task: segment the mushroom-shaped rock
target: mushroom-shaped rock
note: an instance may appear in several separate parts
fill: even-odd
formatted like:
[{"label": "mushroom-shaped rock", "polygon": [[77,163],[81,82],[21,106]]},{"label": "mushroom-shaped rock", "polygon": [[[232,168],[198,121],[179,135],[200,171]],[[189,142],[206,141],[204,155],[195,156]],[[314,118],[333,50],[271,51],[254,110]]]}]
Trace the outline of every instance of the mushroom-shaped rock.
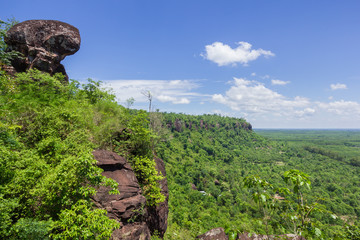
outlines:
[{"label": "mushroom-shaped rock", "polygon": [[54,20],[28,20],[15,25],[9,29],[4,40],[8,46],[9,50],[14,50],[22,53],[23,57],[14,59],[12,65],[16,72],[23,72],[28,69],[35,68],[51,74],[60,73],[64,74],[67,82],[68,78],[64,66],[60,63],[66,56],[74,54],[79,50],[81,41],[79,30],[70,24]]}]

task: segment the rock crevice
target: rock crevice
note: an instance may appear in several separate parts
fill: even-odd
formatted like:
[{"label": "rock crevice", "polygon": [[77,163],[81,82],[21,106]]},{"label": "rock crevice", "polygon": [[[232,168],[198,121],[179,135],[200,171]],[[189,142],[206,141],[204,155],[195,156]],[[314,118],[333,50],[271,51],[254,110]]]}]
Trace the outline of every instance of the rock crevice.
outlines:
[{"label": "rock crevice", "polygon": [[[108,195],[110,188],[102,186],[97,189],[98,191],[96,195],[93,199],[97,207],[106,209],[110,218],[115,219],[121,223],[121,228],[115,231],[112,236],[112,239],[127,239],[131,240],[144,239],[150,239],[150,235],[156,231],[160,237],[163,237],[167,227],[168,205],[168,190],[166,178],[160,181],[161,191],[166,197],[166,200],[157,206],[150,207],[146,205],[146,200],[142,193],[139,183],[129,163],[122,157],[112,152],[104,150],[96,150],[92,153],[97,161],[97,165],[103,169],[102,175],[115,180],[118,184],[118,189],[121,195]],[[166,176],[164,163],[160,158],[155,159],[157,171]]]}]

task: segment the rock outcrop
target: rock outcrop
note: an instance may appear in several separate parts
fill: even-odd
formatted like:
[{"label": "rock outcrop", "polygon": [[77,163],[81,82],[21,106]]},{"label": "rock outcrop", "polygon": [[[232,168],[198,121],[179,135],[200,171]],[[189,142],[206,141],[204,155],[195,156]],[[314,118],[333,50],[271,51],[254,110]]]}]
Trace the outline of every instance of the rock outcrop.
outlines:
[{"label": "rock outcrop", "polygon": [[[118,184],[118,189],[121,195],[108,195],[109,187],[102,186],[97,189],[98,191],[96,195],[93,199],[97,207],[106,209],[110,218],[115,219],[121,223],[121,228],[115,231],[111,238],[115,240],[119,239],[130,240],[143,240],[150,239],[150,234],[157,232],[162,238],[167,228],[168,204],[168,188],[166,178],[160,181],[161,191],[166,197],[166,201],[155,207],[150,207],[146,206],[146,200],[143,195],[137,179],[130,165],[125,158],[121,157],[115,153],[104,150],[96,150],[92,153],[98,162],[97,165],[104,170],[102,175],[115,180]],[[155,158],[156,167],[161,174],[166,175],[163,160]]]},{"label": "rock outcrop", "polygon": [[35,68],[48,73],[53,74],[60,72],[65,76],[65,80],[68,81],[68,77],[64,67],[60,62],[67,56],[75,53],[79,50],[81,41],[79,30],[73,26],[63,22],[52,20],[28,20],[15,25],[6,33],[5,41],[8,46],[9,50],[14,50],[19,52],[24,56],[12,60],[12,73],[17,72],[23,72],[28,69]]},{"label": "rock outcrop", "polygon": [[228,236],[225,233],[224,229],[222,228],[215,228],[203,234],[196,237],[196,239],[205,240],[228,240]]}]

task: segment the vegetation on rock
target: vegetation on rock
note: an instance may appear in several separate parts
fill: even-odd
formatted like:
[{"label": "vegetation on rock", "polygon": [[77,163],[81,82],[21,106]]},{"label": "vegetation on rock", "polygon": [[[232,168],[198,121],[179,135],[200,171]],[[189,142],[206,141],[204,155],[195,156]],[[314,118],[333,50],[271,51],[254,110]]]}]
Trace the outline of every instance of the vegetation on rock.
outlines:
[{"label": "vegetation on rock", "polygon": [[[1,224],[0,239],[16,239],[37,234],[41,240],[47,237],[63,239],[73,239],[80,235],[85,239],[108,239],[114,228],[119,227],[118,223],[106,217],[106,211],[94,208],[89,197],[96,193],[95,186],[103,185],[112,186],[112,193],[117,193],[117,184],[112,180],[101,176],[102,169],[98,168],[91,152],[96,148],[125,151],[130,158],[141,157],[151,157],[150,139],[151,135],[146,123],[147,115],[142,112],[134,114],[116,103],[113,95],[101,89],[98,83],[90,80],[88,84],[80,85],[76,80],[67,85],[62,84],[63,77],[60,73],[53,76],[36,70],[31,70],[25,73],[20,73],[15,77],[11,77],[2,72],[0,82],[0,172],[0,206],[1,210],[0,219]],[[137,171],[142,177],[143,188],[147,188],[149,175],[143,176],[143,172],[156,172],[154,165],[149,164],[137,167]],[[164,198],[161,194],[153,197],[153,191],[160,190],[151,180],[152,190],[149,194],[149,199],[154,199],[154,203]],[[127,128],[132,134],[126,139],[122,140],[123,144],[119,144],[118,133]]]}]

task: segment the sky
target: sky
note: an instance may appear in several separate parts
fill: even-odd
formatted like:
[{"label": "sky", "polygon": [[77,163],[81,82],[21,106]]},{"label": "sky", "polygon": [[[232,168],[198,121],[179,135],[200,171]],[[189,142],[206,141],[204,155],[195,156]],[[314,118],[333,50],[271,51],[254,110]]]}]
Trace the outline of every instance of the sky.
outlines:
[{"label": "sky", "polygon": [[103,82],[104,88],[111,88],[119,103],[125,105],[132,97],[135,101],[131,108],[148,109],[148,102],[143,92],[151,92],[154,110],[192,114],[215,114],[243,118],[250,122],[254,128],[360,128],[360,0],[272,0],[225,0],[221,1],[207,0],[154,0],[80,1],[0,0],[0,19],[14,18],[19,21],[34,19],[50,19],[66,22],[78,28],[81,36],[81,48],[75,55],[69,56],[62,61],[70,78],[84,82],[89,78]]}]

